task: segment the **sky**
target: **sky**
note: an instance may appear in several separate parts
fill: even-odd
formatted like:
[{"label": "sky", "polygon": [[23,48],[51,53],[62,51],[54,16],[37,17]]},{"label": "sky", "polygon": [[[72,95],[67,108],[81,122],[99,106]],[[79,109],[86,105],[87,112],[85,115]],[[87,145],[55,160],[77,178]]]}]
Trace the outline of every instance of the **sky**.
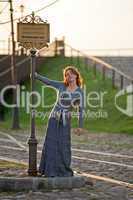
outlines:
[{"label": "sky", "polygon": [[[96,50],[106,49],[104,50],[115,49],[133,49],[133,0],[59,0],[56,4],[36,14],[43,19],[47,19],[50,24],[50,37],[52,42],[55,37],[60,37],[65,36],[66,42],[75,48],[86,51],[90,49]],[[14,0],[14,9],[15,7],[14,15],[18,17],[20,16],[20,11],[19,7],[22,3],[25,7],[25,14],[31,13],[31,12],[48,4],[55,0]],[[10,34],[10,24],[6,25],[0,25],[0,40],[7,39]],[[0,15],[0,23],[5,21],[9,19],[8,6]],[[0,2],[0,11],[5,7],[7,3]]]}]

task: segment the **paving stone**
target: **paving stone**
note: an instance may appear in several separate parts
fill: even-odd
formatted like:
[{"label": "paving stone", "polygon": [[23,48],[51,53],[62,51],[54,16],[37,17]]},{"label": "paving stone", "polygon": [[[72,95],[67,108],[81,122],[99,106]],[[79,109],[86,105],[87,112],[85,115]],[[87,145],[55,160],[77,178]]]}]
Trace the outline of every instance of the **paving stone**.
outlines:
[{"label": "paving stone", "polygon": [[[36,182],[34,182],[33,187],[29,188],[29,192],[24,191],[15,193],[0,193],[0,200],[33,200],[64,200],[62,199],[69,200],[71,199],[74,200],[78,199],[83,200],[133,200],[133,192],[130,188],[126,188],[107,182],[95,180],[93,181],[94,185],[90,186],[87,185],[82,188],[78,188],[72,189],[71,188],[65,189],[62,187],[66,187],[65,183],[60,181],[58,182],[54,181],[53,186],[53,190],[43,190],[39,191],[36,187],[37,187]],[[124,167],[88,161],[89,158],[94,159],[105,160],[111,162],[116,162],[131,165],[133,166],[132,159],[123,158],[108,156],[104,156],[93,154],[73,151],[73,155],[86,158],[86,160],[80,160],[72,158],[72,167],[76,170],[82,171],[96,175],[108,177],[127,182],[133,183],[133,174],[131,168]],[[90,133],[87,135],[72,138],[72,147],[78,149],[82,149],[96,151],[101,152],[99,151],[106,152],[116,154],[121,154],[131,156],[133,155],[133,150],[132,146],[133,142],[133,136],[122,134]],[[0,151],[3,156],[7,156],[12,159],[22,160],[26,162],[28,161],[28,152],[12,151],[9,149],[2,149],[2,143],[0,143]],[[7,169],[0,169],[0,176],[18,176],[22,169]],[[19,187],[21,188],[24,183],[25,182],[16,183],[13,188]],[[10,188],[12,183],[10,180],[7,184],[4,185],[5,191],[8,186]],[[42,147],[42,139],[40,136],[39,151]],[[23,144],[26,143],[27,136],[22,139]],[[18,136],[17,134],[17,139],[21,140],[22,133]],[[58,187],[60,182],[63,185],[58,189],[56,189],[57,185]],[[44,183],[49,186],[52,184],[49,182]],[[40,154],[38,154],[38,162],[40,158]],[[76,181],[75,186],[79,187]],[[69,187],[73,183],[69,182]],[[8,142],[6,145],[9,146]],[[31,185],[31,183],[28,184]]]}]

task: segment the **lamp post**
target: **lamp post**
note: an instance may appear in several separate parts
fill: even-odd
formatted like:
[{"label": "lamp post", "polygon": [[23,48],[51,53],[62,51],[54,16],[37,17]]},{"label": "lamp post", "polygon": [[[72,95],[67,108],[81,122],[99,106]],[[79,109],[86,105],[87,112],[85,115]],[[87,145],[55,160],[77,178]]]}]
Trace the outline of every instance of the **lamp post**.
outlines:
[{"label": "lamp post", "polygon": [[15,105],[12,110],[12,129],[16,129],[20,128],[19,123],[19,110],[17,106],[17,91],[16,93],[17,87],[17,73],[15,63],[15,47],[14,32],[13,14],[13,7],[12,0],[1,0],[0,2],[9,2],[10,6],[10,14],[11,26],[11,30],[12,46],[11,62],[11,74],[12,84],[16,86],[16,89],[13,90],[13,104]]},{"label": "lamp post", "polygon": [[[21,19],[23,18],[24,10],[25,8],[23,4],[21,4],[20,7]],[[20,51],[21,55],[24,55],[24,48],[22,46]]]},{"label": "lamp post", "polygon": [[[9,0],[10,6],[10,13],[11,23],[11,27],[12,43],[12,51],[11,62],[11,66],[12,84],[16,86],[17,86],[17,73],[15,63],[15,47],[14,32],[13,14],[13,7],[12,0]],[[13,110],[12,127],[13,129],[17,129],[20,128],[19,125],[19,110],[17,106],[17,96],[17,91],[16,93],[17,87],[14,91],[13,89],[13,104],[16,105],[16,106],[14,106]]]},{"label": "lamp post", "polygon": [[37,174],[37,143],[38,143],[36,138],[35,129],[35,114],[33,106],[35,102],[35,97],[33,93],[34,93],[35,87],[35,82],[34,77],[36,65],[36,54],[37,50],[35,48],[31,48],[30,50],[31,62],[31,91],[32,95],[31,102],[32,107],[31,108],[31,133],[30,137],[28,141],[29,147],[29,163],[28,174],[32,176],[36,176]]},{"label": "lamp post", "polygon": [[21,4],[20,6],[21,18],[23,18],[24,9],[24,5]]},{"label": "lamp post", "polygon": [[36,67],[36,55],[37,49],[41,49],[42,47],[47,46],[47,44],[49,41],[49,25],[48,23],[43,21],[39,16],[35,16],[34,12],[33,11],[31,15],[28,15],[22,19],[20,21],[17,25],[17,39],[21,46],[23,46],[25,48],[30,50],[31,62],[31,80],[30,78],[31,84],[31,102],[30,123],[31,125],[30,136],[28,140],[29,148],[29,159],[28,174],[31,176],[36,176],[37,174],[37,142],[35,130],[35,114],[34,110],[35,100],[34,89],[35,91],[35,80],[34,76]]}]

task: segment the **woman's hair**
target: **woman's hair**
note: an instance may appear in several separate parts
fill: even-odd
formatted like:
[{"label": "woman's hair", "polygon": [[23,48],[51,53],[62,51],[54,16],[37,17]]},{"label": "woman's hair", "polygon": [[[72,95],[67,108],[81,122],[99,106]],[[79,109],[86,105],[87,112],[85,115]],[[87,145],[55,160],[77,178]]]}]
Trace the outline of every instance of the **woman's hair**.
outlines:
[{"label": "woman's hair", "polygon": [[66,69],[63,69],[64,82],[66,86],[67,85],[68,87],[68,83],[66,77],[66,73],[69,69],[73,74],[77,75],[76,82],[76,84],[82,88],[84,83],[83,78],[82,78],[80,73],[76,67],[72,66],[68,66],[66,67],[64,68]]}]

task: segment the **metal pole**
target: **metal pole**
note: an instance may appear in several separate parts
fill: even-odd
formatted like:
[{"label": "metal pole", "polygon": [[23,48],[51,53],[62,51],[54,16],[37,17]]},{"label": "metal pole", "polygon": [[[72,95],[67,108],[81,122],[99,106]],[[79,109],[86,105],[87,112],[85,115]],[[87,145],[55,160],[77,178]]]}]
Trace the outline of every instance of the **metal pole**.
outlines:
[{"label": "metal pole", "polygon": [[94,78],[96,78],[97,70],[96,62],[94,62],[93,68],[94,74]]},{"label": "metal pole", "polygon": [[[14,32],[13,16],[13,7],[12,0],[9,0],[10,6],[10,14],[11,24],[11,28],[12,44],[12,48],[11,63],[11,68],[12,84],[16,86],[17,86],[17,78],[17,73],[15,65],[15,47]],[[16,88],[16,89],[13,90],[13,104],[15,104],[16,106],[14,107],[12,111],[13,111],[12,114],[12,128],[15,129],[21,128],[19,126],[19,110],[17,106],[17,92],[16,92],[17,87]]]},{"label": "metal pole", "polygon": [[57,44],[57,38],[55,38],[55,58],[58,54],[58,50],[57,47],[58,49]]},{"label": "metal pole", "polygon": [[[35,133],[35,114],[33,106],[32,105],[31,110],[31,133],[30,137],[28,141],[29,147],[29,163],[28,174],[31,176],[36,176],[37,174],[37,141]],[[34,82],[34,78],[36,62],[36,54],[37,50],[33,48],[30,50],[31,60],[31,92],[33,93],[35,88]],[[35,98],[34,93],[33,95],[32,93],[31,100],[31,104],[34,105],[35,101]]]},{"label": "metal pole", "polygon": [[123,75],[120,75],[120,88],[123,89],[124,83],[124,79]]},{"label": "metal pole", "polygon": [[8,55],[10,55],[10,36],[8,39]]},{"label": "metal pole", "polygon": [[63,35],[63,54],[64,58],[66,55],[65,51],[66,51],[65,47],[66,49],[65,41],[65,37]]},{"label": "metal pole", "polygon": [[105,79],[105,77],[106,69],[104,64],[102,67],[102,76],[103,82]]},{"label": "metal pole", "polygon": [[112,87],[115,88],[115,71],[116,70],[112,69]]}]

